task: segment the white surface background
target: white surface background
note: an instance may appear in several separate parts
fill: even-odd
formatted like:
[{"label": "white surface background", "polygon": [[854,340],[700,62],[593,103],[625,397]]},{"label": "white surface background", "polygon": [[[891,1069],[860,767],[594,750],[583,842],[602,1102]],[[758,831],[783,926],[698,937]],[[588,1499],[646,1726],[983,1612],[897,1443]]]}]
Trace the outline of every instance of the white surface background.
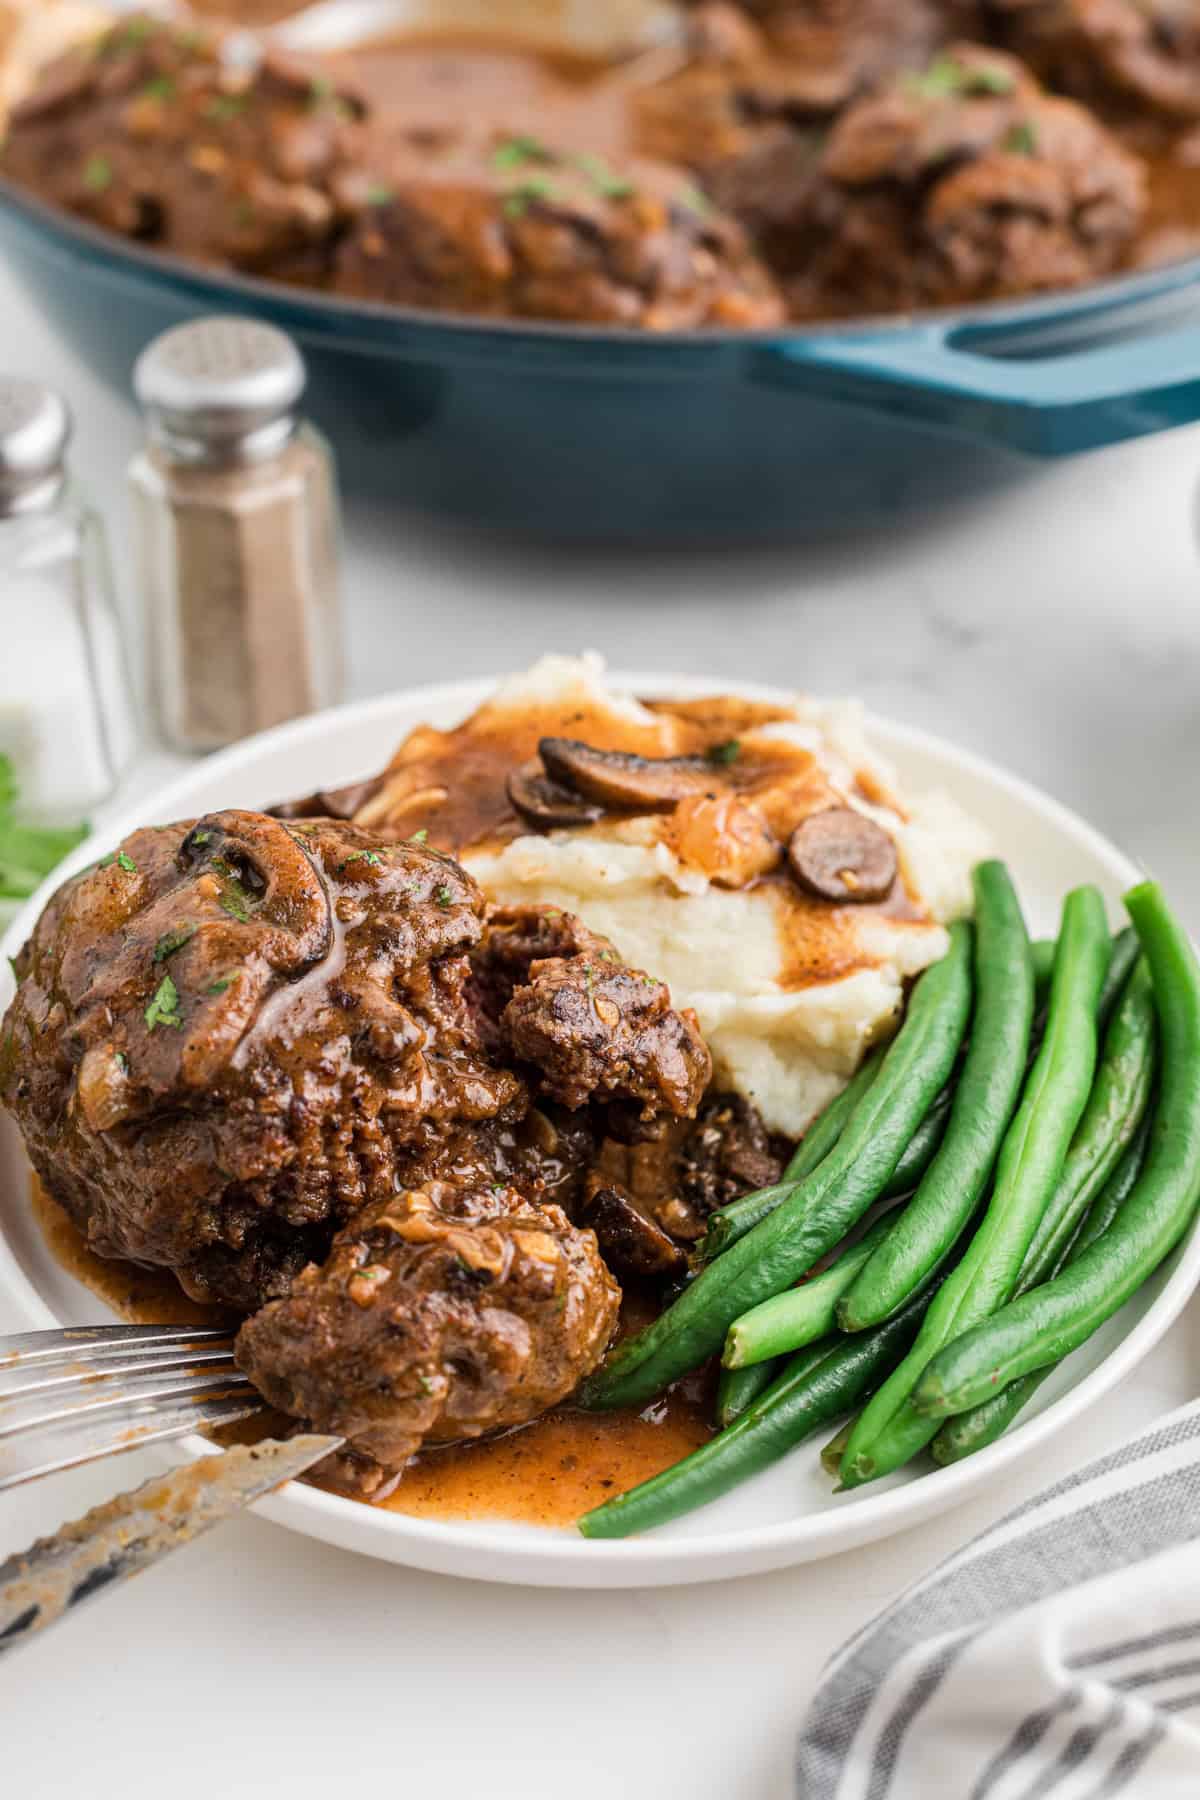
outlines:
[{"label": "white surface background", "polygon": [[[791,1736],[826,1656],[902,1586],[1012,1503],[1196,1392],[1200,1370],[1200,1309],[1194,1306],[1133,1379],[1000,1493],[891,1542],[793,1572],[698,1588],[609,1594],[524,1591],[414,1574],[340,1553],[247,1518],[226,1527],[0,1666],[0,1791],[16,1800],[285,1795],[301,1798],[367,1787],[443,1800],[469,1796],[724,1800],[788,1794]],[[514,667],[546,648],[597,647],[619,664],[774,681],[862,695],[874,710],[929,727],[1017,770],[1078,809],[1166,880],[1194,928],[1200,926],[1194,785],[1200,774],[1200,561],[1193,530],[1200,432],[1188,430],[1050,469],[1035,482],[929,529],[765,554],[566,554],[464,542],[397,516],[349,508],[346,580],[352,695]],[[0,367],[48,378],[70,396],[79,419],[75,469],[108,514],[119,568],[128,564],[122,469],[137,437],[132,415],[93,383],[0,269]],[[147,1456],[133,1457],[0,1498],[0,1556],[156,1467]],[[169,771],[167,758],[145,756],[123,798]]]}]

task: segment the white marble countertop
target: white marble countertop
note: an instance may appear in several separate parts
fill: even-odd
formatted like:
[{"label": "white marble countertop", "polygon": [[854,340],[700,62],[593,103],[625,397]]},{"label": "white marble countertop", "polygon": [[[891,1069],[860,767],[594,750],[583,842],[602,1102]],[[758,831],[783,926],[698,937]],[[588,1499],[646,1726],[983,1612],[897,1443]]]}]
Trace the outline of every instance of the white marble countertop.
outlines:
[{"label": "white marble countertop", "polygon": [[[599,1594],[507,1589],[432,1577],[361,1560],[247,1518],[225,1527],[5,1664],[0,1692],[5,1792],[22,1799],[278,1794],[304,1800],[364,1782],[439,1800],[493,1796],[717,1800],[787,1794],[793,1726],[826,1656],[892,1594],[1009,1505],[1197,1391],[1200,1313],[1194,1306],[1131,1381],[994,1495],[900,1538],[796,1571],[699,1588]],[[1080,811],[1159,874],[1200,928],[1200,877],[1190,776],[1200,773],[1200,562],[1192,524],[1200,472],[1200,430],[1189,430],[1048,469],[1024,487],[923,530],[771,553],[587,554],[470,544],[396,516],[349,507],[346,582],[353,696],[456,675],[493,674],[549,649],[599,648],[616,664],[790,682],[818,692],[857,692],[877,711],[933,729],[1025,775]],[[69,395],[78,414],[77,471],[108,512],[119,564],[128,538],[121,474],[137,434],[133,417],[89,378],[0,270],[1,365],[49,379]],[[155,1465],[136,1456],[0,1498],[0,1554],[19,1547]],[[148,754],[134,777],[144,787],[171,765]]]}]

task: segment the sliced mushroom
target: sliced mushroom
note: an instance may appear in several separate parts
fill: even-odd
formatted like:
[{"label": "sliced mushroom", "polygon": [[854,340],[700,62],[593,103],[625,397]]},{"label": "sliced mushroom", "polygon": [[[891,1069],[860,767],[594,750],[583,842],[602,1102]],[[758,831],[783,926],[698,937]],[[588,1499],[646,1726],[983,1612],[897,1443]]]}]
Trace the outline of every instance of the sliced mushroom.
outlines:
[{"label": "sliced mushroom", "polygon": [[881,826],[853,808],[839,807],[816,812],[801,823],[790,838],[788,856],[791,870],[802,888],[816,898],[839,904],[879,902],[888,895],[897,876],[898,864],[895,842]]},{"label": "sliced mushroom", "polygon": [[319,790],[315,793],[296,800],[280,803],[268,809],[269,816],[286,820],[299,820],[317,818],[353,820],[360,809],[378,790],[381,784],[381,777],[372,777],[336,790]]},{"label": "sliced mushroom", "polygon": [[577,791],[560,785],[547,776],[541,762],[535,758],[509,773],[506,786],[508,797],[514,809],[528,822],[544,830],[567,828],[595,824],[603,815],[603,806],[583,799]]},{"label": "sliced mushroom", "polygon": [[669,811],[684,797],[713,789],[717,781],[712,763],[703,757],[648,758],[629,752],[598,750],[580,741],[563,738],[542,738],[539,748],[543,764],[553,780],[607,807],[644,811]]},{"label": "sliced mushroom", "polygon": [[605,1260],[619,1273],[647,1276],[676,1275],[688,1266],[685,1253],[637,1204],[630,1196],[615,1186],[595,1185],[585,1200],[579,1216],[579,1223],[593,1229]]}]

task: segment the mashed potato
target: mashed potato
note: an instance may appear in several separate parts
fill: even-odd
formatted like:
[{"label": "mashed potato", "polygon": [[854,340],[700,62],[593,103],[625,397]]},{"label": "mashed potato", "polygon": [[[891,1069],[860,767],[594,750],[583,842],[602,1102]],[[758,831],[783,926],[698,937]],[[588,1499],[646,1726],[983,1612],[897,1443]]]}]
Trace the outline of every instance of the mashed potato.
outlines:
[{"label": "mashed potato", "polygon": [[[642,703],[608,690],[599,658],[546,657],[526,674],[507,680],[465,726],[447,734],[421,728],[402,746],[370,805],[359,816],[366,822],[424,824],[434,842],[454,851],[497,902],[545,902],[572,911],[613,941],[622,958],[668,982],[675,1005],[694,1008],[713,1054],[718,1083],[753,1100],[770,1127],[795,1138],[846,1083],[868,1047],[894,1030],[907,981],[945,953],[947,923],[971,910],[970,869],[989,848],[981,830],[945,795],[900,795],[893,772],[868,745],[858,704],[796,700],[784,706],[725,700]],[[683,804],[669,814],[607,815],[594,825],[540,834],[523,829],[502,799],[507,771],[533,754],[540,737],[555,735],[652,756],[691,754],[717,745],[732,764],[729,796]],[[880,823],[896,842],[901,876],[884,904],[833,905],[808,897],[782,868],[780,846],[803,817],[830,806],[852,806]],[[738,863],[738,822],[748,811],[770,826],[777,867],[748,879]]]}]

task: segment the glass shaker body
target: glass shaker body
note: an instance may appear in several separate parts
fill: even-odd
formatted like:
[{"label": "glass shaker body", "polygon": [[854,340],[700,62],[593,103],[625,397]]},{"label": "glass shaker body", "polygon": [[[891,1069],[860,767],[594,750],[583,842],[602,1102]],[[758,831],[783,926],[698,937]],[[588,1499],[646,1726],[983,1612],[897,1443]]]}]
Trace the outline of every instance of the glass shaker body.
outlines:
[{"label": "glass shaker body", "polygon": [[0,611],[5,621],[5,654],[0,660],[0,749],[14,764],[22,809],[48,822],[74,822],[110,795],[135,746],[134,719],[103,526],[68,479],[49,504],[0,518]]},{"label": "glass shaker body", "polygon": [[258,460],[186,461],[152,439],[130,468],[151,665],[150,684],[163,734],[176,749],[205,751],[336,702],[343,688],[337,558],[339,527],[332,454],[319,432],[303,424],[273,453]]}]

